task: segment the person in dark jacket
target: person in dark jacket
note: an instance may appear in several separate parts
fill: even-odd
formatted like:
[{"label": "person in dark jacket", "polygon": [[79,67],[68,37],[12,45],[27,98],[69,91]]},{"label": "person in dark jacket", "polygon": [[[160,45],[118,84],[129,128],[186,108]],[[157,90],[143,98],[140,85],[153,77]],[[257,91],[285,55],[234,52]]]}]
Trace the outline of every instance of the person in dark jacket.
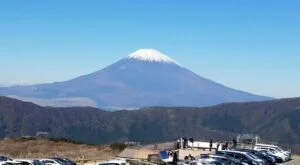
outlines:
[{"label": "person in dark jacket", "polygon": [[191,136],[189,140],[192,144],[192,149],[193,147],[194,140]]},{"label": "person in dark jacket", "polygon": [[222,143],[221,145],[221,149],[224,150],[225,150],[225,143]]},{"label": "person in dark jacket", "polygon": [[194,158],[190,153],[189,156],[185,156],[184,160],[192,161],[195,160],[195,156]]},{"label": "person in dark jacket", "polygon": [[236,148],[237,146],[237,140],[235,139],[233,139],[233,148]]},{"label": "person in dark jacket", "polygon": [[176,165],[177,165],[178,161],[178,157],[177,152],[174,152],[173,157],[173,164]]},{"label": "person in dark jacket", "polygon": [[181,142],[179,138],[176,143],[176,148],[179,149],[180,149],[181,145]]},{"label": "person in dark jacket", "polygon": [[229,142],[225,141],[225,150],[228,150],[228,143]]},{"label": "person in dark jacket", "polygon": [[210,140],[210,144],[209,148],[210,146],[209,151],[213,150],[212,149],[213,143],[213,140]]},{"label": "person in dark jacket", "polygon": [[183,140],[184,140],[184,149],[186,149],[187,148],[188,140],[185,136]]}]

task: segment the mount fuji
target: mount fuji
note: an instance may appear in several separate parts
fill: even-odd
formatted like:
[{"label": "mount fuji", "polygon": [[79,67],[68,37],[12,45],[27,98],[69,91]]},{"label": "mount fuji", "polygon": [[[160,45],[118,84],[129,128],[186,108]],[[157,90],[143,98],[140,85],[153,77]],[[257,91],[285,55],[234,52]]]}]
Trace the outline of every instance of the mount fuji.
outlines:
[{"label": "mount fuji", "polygon": [[227,87],[202,77],[183,67],[170,57],[153,49],[140,49],[126,57],[107,67],[99,71],[86,75],[78,77],[69,81],[35,85],[23,86],[17,86],[0,88],[0,95],[12,97],[26,101],[30,101],[43,106],[89,106],[105,108],[137,108],[151,106],[208,106],[228,102],[262,101],[271,99],[271,98],[252,94]]}]

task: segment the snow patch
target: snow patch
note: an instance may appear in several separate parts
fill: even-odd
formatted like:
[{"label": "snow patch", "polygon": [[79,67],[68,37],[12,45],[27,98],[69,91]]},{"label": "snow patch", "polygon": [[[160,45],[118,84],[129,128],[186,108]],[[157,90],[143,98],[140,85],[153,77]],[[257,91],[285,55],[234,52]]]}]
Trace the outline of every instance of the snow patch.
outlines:
[{"label": "snow patch", "polygon": [[156,50],[152,49],[140,49],[132,53],[128,56],[129,59],[133,59],[145,61],[154,62],[169,63],[178,64],[177,62],[168,56]]}]

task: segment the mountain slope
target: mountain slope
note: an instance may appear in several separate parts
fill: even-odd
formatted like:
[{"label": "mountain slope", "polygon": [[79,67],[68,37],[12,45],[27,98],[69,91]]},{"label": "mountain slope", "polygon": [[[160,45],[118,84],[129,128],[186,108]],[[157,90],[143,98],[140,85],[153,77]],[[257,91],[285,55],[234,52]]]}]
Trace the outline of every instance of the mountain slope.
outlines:
[{"label": "mountain slope", "polygon": [[[220,103],[229,102],[258,101],[270,99],[270,98],[259,96],[229,88],[204,78],[179,65],[171,58],[157,51],[153,50],[144,49],[133,53],[127,57],[101,70],[94,73],[76,78],[72,80],[63,82],[20,87],[0,88],[0,95],[10,96],[15,95],[21,99],[25,98],[36,103],[41,103],[36,99],[51,100],[66,98],[70,100],[68,104],[77,103],[72,105],[86,105],[102,107],[112,107],[133,108],[151,106],[204,106],[215,105]],[[57,101],[57,106],[64,106],[59,102]],[[51,106],[56,106],[52,102]]]},{"label": "mountain slope", "polygon": [[0,97],[0,137],[28,135],[34,135],[39,131],[49,131],[52,136],[69,138],[90,143],[109,143],[119,141],[138,141],[144,143],[151,143],[172,140],[182,136],[192,136],[196,139],[212,139],[217,140],[232,139],[236,134],[245,133],[251,133],[260,135],[265,140],[279,143],[289,147],[294,147],[299,149],[300,143],[300,98],[269,101],[261,102],[239,103],[233,103],[204,108],[175,108],[159,107],[145,108],[138,111],[127,111],[107,112],[92,108],[85,107],[79,108],[54,108],[37,106],[31,103],[24,102],[4,97]]}]

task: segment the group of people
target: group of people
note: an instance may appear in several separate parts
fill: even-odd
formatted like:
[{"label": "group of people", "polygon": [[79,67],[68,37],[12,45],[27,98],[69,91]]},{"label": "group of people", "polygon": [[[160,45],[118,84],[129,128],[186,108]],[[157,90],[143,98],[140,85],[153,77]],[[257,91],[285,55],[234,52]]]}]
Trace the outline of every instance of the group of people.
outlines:
[{"label": "group of people", "polygon": [[[236,148],[237,144],[237,143],[236,139],[233,139],[232,142],[230,142],[226,140],[222,142],[216,142],[217,146],[216,144],[216,150],[226,150],[230,148]],[[187,137],[181,137],[181,138],[177,140],[177,149],[184,149],[188,148],[188,142],[192,143],[192,147],[193,146],[194,140],[193,136],[188,139]],[[210,140],[209,149],[210,151],[214,148],[213,143],[214,145],[213,140]]]},{"label": "group of people", "polygon": [[[216,151],[220,150],[228,150],[230,148],[235,148],[237,147],[237,143],[236,139],[233,139],[232,142],[226,140],[222,142],[215,142],[216,146],[214,146],[214,143],[212,139],[211,139],[209,143],[209,151],[212,151],[212,149],[216,149]],[[177,149],[184,149],[188,148],[188,142],[192,143],[192,146],[194,142],[194,138],[192,137],[189,138],[189,139],[186,137],[181,137],[181,138],[177,140]],[[178,153],[176,152],[169,152],[170,156],[173,157],[173,164],[175,165],[177,164],[179,159],[178,157]],[[194,158],[190,153],[189,155],[184,157],[184,160],[191,161],[195,160],[195,156]],[[214,148],[215,147],[217,148]]]},{"label": "group of people", "polygon": [[190,161],[194,161],[195,160],[195,156],[194,158],[190,153],[189,155],[184,157],[184,160],[188,161],[186,160]]},{"label": "group of people", "polygon": [[[228,150],[230,148],[236,148],[237,146],[237,140],[235,139],[233,139],[231,143],[226,140],[225,141],[220,143],[218,141],[217,144],[217,150],[216,148],[217,152],[220,148],[221,145],[221,150]],[[210,146],[212,146],[212,141],[211,139]]]},{"label": "group of people", "polygon": [[189,142],[194,143],[194,140],[191,136],[189,139],[186,137],[181,137],[181,138],[177,140],[177,149],[181,149],[181,148],[185,149],[188,148],[188,141],[191,141]]}]

